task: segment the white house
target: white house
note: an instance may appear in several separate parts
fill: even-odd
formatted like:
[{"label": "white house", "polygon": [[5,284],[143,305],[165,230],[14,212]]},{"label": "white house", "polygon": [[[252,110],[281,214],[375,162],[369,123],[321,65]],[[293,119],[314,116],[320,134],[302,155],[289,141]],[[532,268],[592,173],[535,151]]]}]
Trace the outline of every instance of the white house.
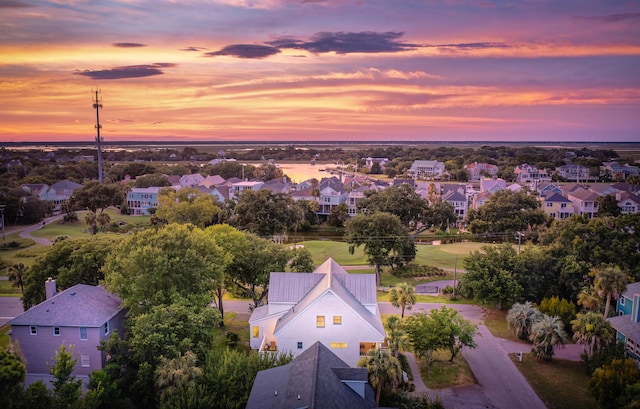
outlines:
[{"label": "white house", "polygon": [[288,273],[274,272],[270,275],[268,304],[257,308],[253,312],[249,321],[251,347],[260,351],[273,350],[290,352],[297,356],[316,342],[320,342],[348,364],[355,367],[359,358],[373,348],[381,345],[386,337],[376,299],[376,282],[374,274],[349,274],[332,259],[328,259],[312,273]]},{"label": "white house", "polygon": [[525,163],[515,167],[514,172],[516,176],[516,182],[521,184],[526,183],[534,182],[551,181],[551,177],[545,169],[538,169],[537,167]]},{"label": "white house", "polygon": [[407,175],[415,179],[441,179],[445,172],[445,166],[443,162],[432,160],[415,160],[412,165],[407,171]]},{"label": "white house", "polygon": [[498,166],[492,164],[481,162],[482,163],[476,162],[464,165],[464,169],[468,172],[470,182],[471,181],[480,181],[482,177],[496,178],[498,174]]}]

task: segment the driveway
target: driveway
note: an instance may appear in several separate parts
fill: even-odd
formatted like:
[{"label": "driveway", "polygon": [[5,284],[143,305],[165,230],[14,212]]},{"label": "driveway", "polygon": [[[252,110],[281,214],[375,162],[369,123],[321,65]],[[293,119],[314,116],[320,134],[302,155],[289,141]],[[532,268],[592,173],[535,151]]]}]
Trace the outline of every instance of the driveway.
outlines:
[{"label": "driveway", "polygon": [[23,308],[22,303],[19,297],[7,296],[5,297],[0,297],[0,326],[4,325],[11,319],[23,313]]}]

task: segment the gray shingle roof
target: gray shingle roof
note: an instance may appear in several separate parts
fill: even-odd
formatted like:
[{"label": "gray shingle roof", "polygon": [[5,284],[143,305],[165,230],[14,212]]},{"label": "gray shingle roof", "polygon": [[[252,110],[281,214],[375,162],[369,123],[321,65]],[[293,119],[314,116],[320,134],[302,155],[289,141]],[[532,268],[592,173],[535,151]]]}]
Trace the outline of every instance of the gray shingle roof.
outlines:
[{"label": "gray shingle roof", "polygon": [[628,338],[636,342],[640,341],[640,323],[634,322],[632,319],[632,314],[627,314],[625,315],[616,316],[608,318],[609,322],[614,329],[623,334]]},{"label": "gray shingle roof", "polygon": [[341,380],[367,380],[366,368],[351,368],[343,361],[320,342],[317,342],[310,347],[286,365],[261,371],[256,376],[246,408],[251,409],[259,408],[264,409],[297,408],[332,409],[368,409],[376,407],[373,397],[373,391],[368,384],[365,388],[365,399],[349,387]]},{"label": "gray shingle roof", "polygon": [[121,299],[115,295],[108,292],[101,286],[94,286],[78,284],[57,294],[49,299],[37,305],[10,321],[10,325],[62,326],[81,327],[99,327],[118,313],[121,309]]}]

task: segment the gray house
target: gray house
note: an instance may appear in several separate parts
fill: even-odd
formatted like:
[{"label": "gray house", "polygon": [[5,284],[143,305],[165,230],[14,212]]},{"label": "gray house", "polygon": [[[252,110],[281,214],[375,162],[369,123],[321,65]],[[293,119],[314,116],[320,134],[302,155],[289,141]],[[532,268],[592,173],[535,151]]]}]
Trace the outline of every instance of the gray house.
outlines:
[{"label": "gray house", "polygon": [[49,378],[49,368],[53,363],[56,352],[62,344],[74,346],[75,356],[78,360],[73,374],[78,378],[86,381],[90,372],[103,368],[106,360],[105,353],[97,349],[101,341],[107,339],[115,329],[119,334],[123,334],[125,315],[120,298],[106,291],[103,287],[79,284],[56,294],[55,280],[49,279],[46,283],[47,299],[10,321],[11,329],[11,341],[19,344],[20,349],[26,360],[27,381],[44,380]]},{"label": "gray house", "polygon": [[329,349],[319,342],[316,342],[288,364],[258,372],[250,394],[246,409],[304,408],[327,409],[370,409],[376,407],[374,391],[368,383],[368,376],[366,368],[354,368],[350,367]]}]

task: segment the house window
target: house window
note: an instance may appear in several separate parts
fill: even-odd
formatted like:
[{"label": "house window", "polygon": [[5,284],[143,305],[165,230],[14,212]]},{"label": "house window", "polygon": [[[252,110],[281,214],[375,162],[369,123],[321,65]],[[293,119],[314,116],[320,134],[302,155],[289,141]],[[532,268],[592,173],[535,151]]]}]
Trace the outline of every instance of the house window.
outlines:
[{"label": "house window", "polygon": [[107,321],[104,325],[103,327],[104,331],[104,335],[108,335],[109,331],[109,321]]},{"label": "house window", "polygon": [[331,344],[331,348],[334,349],[343,349],[347,348],[347,343],[345,342],[332,342]]},{"label": "house window", "polygon": [[317,316],[316,323],[316,327],[319,328],[324,328],[325,326],[325,316]]},{"label": "house window", "polygon": [[253,338],[258,338],[259,336],[259,328],[258,326],[254,326],[253,329]]},{"label": "house window", "polygon": [[625,305],[625,297],[620,297],[620,305],[623,306]]},{"label": "house window", "polygon": [[30,334],[33,335],[37,335],[37,326],[30,326]]},{"label": "house window", "polygon": [[299,342],[301,341],[297,342],[297,349],[302,350],[303,348],[303,342]]},{"label": "house window", "polygon": [[89,367],[90,365],[90,356],[87,354],[81,354],[81,366],[84,367]]},{"label": "house window", "polygon": [[83,340],[88,340],[87,328],[85,327],[80,327],[80,339]]},{"label": "house window", "polygon": [[60,327],[53,327],[53,335],[56,336],[60,336]]},{"label": "house window", "polygon": [[333,316],[333,324],[336,325],[341,325],[342,323],[342,316]]}]

